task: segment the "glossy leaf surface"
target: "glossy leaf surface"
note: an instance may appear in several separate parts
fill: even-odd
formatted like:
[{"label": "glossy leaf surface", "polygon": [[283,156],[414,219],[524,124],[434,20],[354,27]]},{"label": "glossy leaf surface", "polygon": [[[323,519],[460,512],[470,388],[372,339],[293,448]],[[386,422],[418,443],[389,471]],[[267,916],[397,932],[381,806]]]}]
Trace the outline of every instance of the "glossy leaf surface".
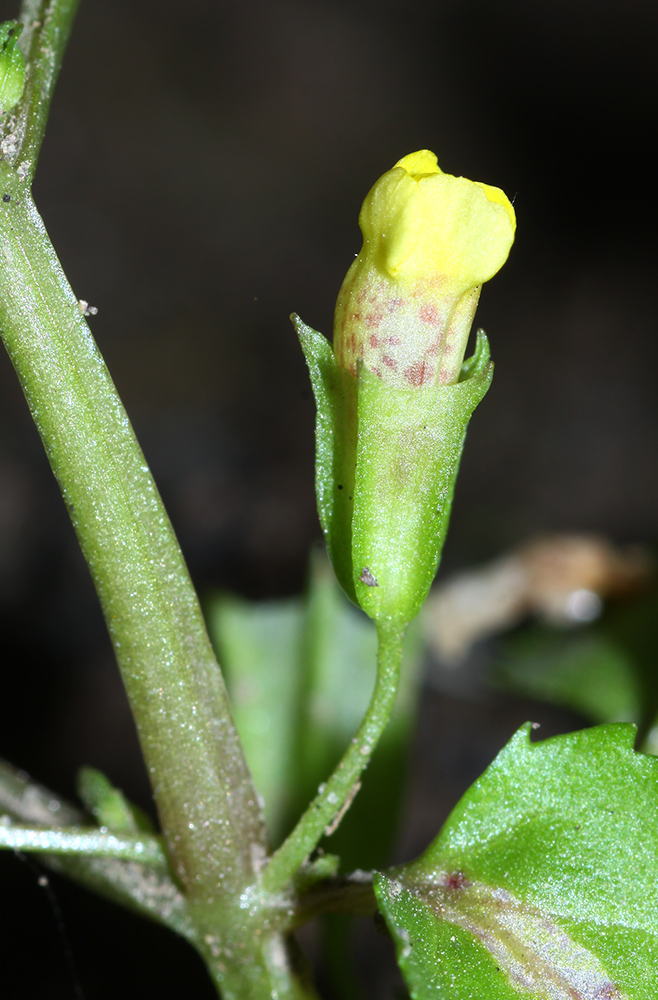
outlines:
[{"label": "glossy leaf surface", "polygon": [[396,944],[399,962],[414,1000],[511,1000],[529,996],[541,1000],[649,1000],[655,996],[658,979],[658,761],[633,751],[635,729],[628,725],[606,725],[533,744],[528,726],[520,731],[457,805],[439,836],[417,862],[376,879],[377,897]]}]

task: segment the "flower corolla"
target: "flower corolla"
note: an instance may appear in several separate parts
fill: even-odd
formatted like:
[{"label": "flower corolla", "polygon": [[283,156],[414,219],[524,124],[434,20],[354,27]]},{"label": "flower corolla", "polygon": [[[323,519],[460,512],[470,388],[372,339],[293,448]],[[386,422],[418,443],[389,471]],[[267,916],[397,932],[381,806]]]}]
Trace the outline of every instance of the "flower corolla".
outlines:
[{"label": "flower corolla", "polygon": [[515,235],[515,210],[501,189],[441,172],[433,152],[422,150],[406,156],[376,182],[363,203],[359,219],[364,244],[343,282],[337,301],[334,332],[334,352],[339,365],[356,375],[359,362],[392,387],[406,389],[416,386],[453,384],[458,379],[482,283],[493,277],[506,261]]}]

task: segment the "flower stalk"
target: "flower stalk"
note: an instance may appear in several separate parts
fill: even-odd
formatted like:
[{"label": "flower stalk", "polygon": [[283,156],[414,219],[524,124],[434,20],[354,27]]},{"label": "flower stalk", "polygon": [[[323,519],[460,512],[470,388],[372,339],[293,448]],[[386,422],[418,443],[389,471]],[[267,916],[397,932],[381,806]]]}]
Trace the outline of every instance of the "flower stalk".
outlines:
[{"label": "flower stalk", "polygon": [[333,833],[360,786],[359,781],[391,716],[397,691],[402,657],[402,632],[398,629],[381,627],[378,631],[378,656],[376,682],[370,703],[360,726],[341,760],[328,780],[323,784],[292,832],[268,862],[262,877],[262,888],[265,893],[276,895],[290,888],[294,877],[324,835]]},{"label": "flower stalk", "polygon": [[493,373],[485,336],[479,335],[473,360],[463,367],[463,359],[482,283],[492,277],[506,260],[514,238],[515,218],[511,204],[500,189],[442,173],[433,154],[423,149],[403,158],[374,185],[364,202],[359,219],[364,246],[347,273],[336,305],[333,351],[322,336],[294,318],[310,372],[318,410],[316,484],[321,521],[336,574],[347,595],[377,623],[395,623],[401,630],[419,612],[435,575],[445,537],[466,428],[473,410],[487,391]]},{"label": "flower stalk", "polygon": [[375,689],[363,723],[342,760],[265,870],[263,885],[269,892],[281,892],[325,833],[330,833],[358,790],[358,781],[391,714],[397,689],[403,632],[422,606],[437,569],[445,537],[466,430],[470,417],[490,385],[493,371],[486,336],[479,331],[474,357],[462,363],[482,284],[503,265],[513,241],[515,222],[512,206],[500,189],[443,174],[433,154],[423,149],[402,159],[374,185],[364,202],[359,219],[364,245],[345,278],[336,305],[333,351],[323,336],[292,317],[305,355],[316,400],[316,487],[319,513],[334,571],[346,594],[368,614],[377,626],[379,649]]}]

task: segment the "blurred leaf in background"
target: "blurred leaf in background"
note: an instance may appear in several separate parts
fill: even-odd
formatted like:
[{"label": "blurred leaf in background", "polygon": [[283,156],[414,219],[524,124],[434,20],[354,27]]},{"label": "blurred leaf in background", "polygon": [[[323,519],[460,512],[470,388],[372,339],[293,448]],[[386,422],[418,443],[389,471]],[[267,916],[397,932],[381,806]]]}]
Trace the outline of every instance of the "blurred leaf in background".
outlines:
[{"label": "blurred leaf in background", "polygon": [[[487,665],[474,680],[513,694],[567,709],[594,723],[636,722],[644,739],[658,711],[658,681],[655,668],[655,650],[658,645],[658,592],[654,583],[654,560],[646,547],[615,545],[600,535],[566,533],[535,537],[490,562],[455,575],[433,589],[424,612],[423,629],[427,643],[441,664],[435,673],[444,683],[463,674],[462,687],[469,682],[469,658],[478,644],[497,637],[488,647]],[[646,746],[658,745],[658,727]]]},{"label": "blurred leaf in background", "polygon": [[633,596],[624,602],[607,608],[598,623],[575,630],[551,629],[545,626],[529,625],[501,640],[492,676],[494,683],[508,691],[571,709],[594,723],[625,721],[635,722],[640,728],[640,743],[647,752],[655,753],[658,749],[658,728],[656,724],[658,709],[658,680],[656,668],[656,650],[658,646],[658,589],[653,587],[645,593]]},{"label": "blurred leaf in background", "polygon": [[[208,622],[229,686],[234,716],[257,787],[264,800],[266,816],[273,843],[278,844],[339,759],[362,719],[374,686],[377,637],[373,625],[344,596],[323,553],[313,556],[308,591],[303,597],[253,603],[233,596],[217,595],[205,604]],[[384,865],[395,833],[409,737],[415,716],[420,660],[418,633],[412,628],[407,636],[401,688],[392,720],[379,745],[356,800],[331,842],[331,851],[340,850],[345,867]]]},{"label": "blurred leaf in background", "polygon": [[635,664],[628,652],[602,629],[592,628],[573,634],[539,626],[531,626],[501,643],[499,662],[494,669],[493,682],[508,691],[568,708],[597,723],[616,722],[639,722],[642,702],[640,684]]}]

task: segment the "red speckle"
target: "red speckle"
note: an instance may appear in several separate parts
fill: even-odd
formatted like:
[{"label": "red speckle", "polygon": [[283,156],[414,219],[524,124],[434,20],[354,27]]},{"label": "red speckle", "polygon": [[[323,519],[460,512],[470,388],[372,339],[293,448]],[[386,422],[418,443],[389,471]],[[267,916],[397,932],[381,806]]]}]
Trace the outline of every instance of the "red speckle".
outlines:
[{"label": "red speckle", "polygon": [[384,343],[390,346],[398,346],[401,342],[401,338],[396,336],[390,336],[385,338]]},{"label": "red speckle", "polygon": [[441,341],[436,341],[431,344],[427,350],[427,355],[431,357],[435,357],[442,354],[442,350],[443,346]]},{"label": "red speckle", "polygon": [[404,303],[404,299],[394,299],[389,299],[387,307],[389,314],[394,312],[397,308],[401,307]]},{"label": "red speckle", "polygon": [[383,364],[389,368],[396,369],[398,364],[396,360],[392,358],[388,355],[383,355],[382,360]]},{"label": "red speckle", "polygon": [[379,347],[380,340],[376,334],[371,334],[369,338],[369,342],[371,347],[375,349]]},{"label": "red speckle", "polygon": [[455,891],[469,887],[471,883],[462,872],[457,871],[452,873],[447,876],[444,884],[446,888]]},{"label": "red speckle", "polygon": [[372,313],[365,316],[365,323],[368,328],[377,327],[381,322],[383,315],[380,310],[376,312]]},{"label": "red speckle", "polygon": [[435,306],[428,304],[421,305],[419,312],[420,318],[423,322],[436,325],[439,321],[438,313]]},{"label": "red speckle", "polygon": [[429,293],[437,289],[440,289],[442,284],[442,279],[436,276],[431,278],[426,278],[418,282],[415,286],[412,296],[415,299],[426,299]]},{"label": "red speckle", "polygon": [[412,385],[417,386],[421,386],[428,383],[432,380],[434,373],[434,368],[424,361],[416,363],[404,370],[404,378]]},{"label": "red speckle", "polygon": [[607,983],[597,989],[597,991],[593,996],[593,1000],[621,1000],[621,995],[616,986],[612,983]]}]

